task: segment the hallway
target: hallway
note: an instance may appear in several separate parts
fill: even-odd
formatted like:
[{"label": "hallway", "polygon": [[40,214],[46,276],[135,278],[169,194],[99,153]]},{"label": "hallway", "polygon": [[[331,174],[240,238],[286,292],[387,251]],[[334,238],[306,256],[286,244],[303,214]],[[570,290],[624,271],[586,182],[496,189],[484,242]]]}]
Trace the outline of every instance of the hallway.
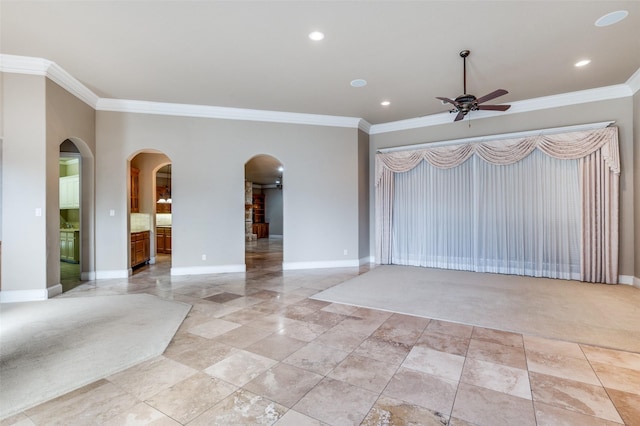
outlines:
[{"label": "hallway", "polygon": [[311,295],[368,271],[370,267],[292,271],[282,271],[282,240],[262,240],[247,248],[247,273],[171,277],[169,256],[158,256],[158,263],[142,267],[130,279],[87,282],[59,297],[89,297],[97,295],[146,293],[191,304],[192,309],[163,355],[1,421],[5,425],[94,424],[240,425],[246,424],[309,425],[358,425],[405,424],[467,426],[472,425],[639,424],[640,413],[640,354],[616,351],[483,328],[313,300]]}]

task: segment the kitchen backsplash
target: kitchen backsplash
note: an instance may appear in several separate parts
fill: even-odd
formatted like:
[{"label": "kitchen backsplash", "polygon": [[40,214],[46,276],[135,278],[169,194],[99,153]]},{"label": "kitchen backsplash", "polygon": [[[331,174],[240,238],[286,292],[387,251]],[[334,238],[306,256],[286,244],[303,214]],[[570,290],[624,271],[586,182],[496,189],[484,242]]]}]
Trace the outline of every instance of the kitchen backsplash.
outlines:
[{"label": "kitchen backsplash", "polygon": [[170,213],[157,213],[156,216],[156,226],[172,226],[172,214]]},{"label": "kitchen backsplash", "polygon": [[141,213],[131,213],[130,224],[131,232],[136,232],[149,231],[151,226],[151,220],[150,222],[151,217],[149,214]]}]

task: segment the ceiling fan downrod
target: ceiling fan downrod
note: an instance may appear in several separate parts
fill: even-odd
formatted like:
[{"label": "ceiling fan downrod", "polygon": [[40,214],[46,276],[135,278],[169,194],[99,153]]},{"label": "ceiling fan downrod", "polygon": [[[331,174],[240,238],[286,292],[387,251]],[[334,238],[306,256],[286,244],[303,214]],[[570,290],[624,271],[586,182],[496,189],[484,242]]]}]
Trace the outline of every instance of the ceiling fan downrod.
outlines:
[{"label": "ceiling fan downrod", "polygon": [[463,58],[463,94],[467,95],[466,86],[466,58],[469,56],[470,52],[469,50],[464,50],[460,52],[460,56]]}]

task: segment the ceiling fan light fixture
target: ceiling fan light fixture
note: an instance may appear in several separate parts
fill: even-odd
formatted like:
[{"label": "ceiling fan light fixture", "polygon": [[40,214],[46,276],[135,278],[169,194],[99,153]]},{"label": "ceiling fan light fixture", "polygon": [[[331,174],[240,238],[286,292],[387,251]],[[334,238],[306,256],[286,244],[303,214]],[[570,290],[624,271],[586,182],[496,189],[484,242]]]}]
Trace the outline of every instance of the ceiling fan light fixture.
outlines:
[{"label": "ceiling fan light fixture", "polygon": [[603,27],[612,25],[617,23],[621,21],[627,17],[629,12],[626,10],[620,10],[611,12],[602,16],[595,21],[595,27]]}]

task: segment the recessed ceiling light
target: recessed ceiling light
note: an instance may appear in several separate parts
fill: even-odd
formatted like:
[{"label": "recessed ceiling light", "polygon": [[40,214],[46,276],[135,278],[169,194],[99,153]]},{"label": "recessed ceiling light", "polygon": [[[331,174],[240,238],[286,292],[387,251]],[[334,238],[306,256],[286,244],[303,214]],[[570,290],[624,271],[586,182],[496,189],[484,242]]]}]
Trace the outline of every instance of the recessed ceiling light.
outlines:
[{"label": "recessed ceiling light", "polygon": [[578,67],[582,67],[588,65],[591,61],[587,59],[583,60],[582,60],[574,64],[574,66]]},{"label": "recessed ceiling light", "polygon": [[363,87],[367,85],[367,81],[363,79],[355,79],[351,81],[350,84],[353,87]]},{"label": "recessed ceiling light", "polygon": [[612,25],[617,23],[624,19],[628,15],[628,11],[624,10],[618,10],[620,11],[615,11],[607,14],[601,17],[595,21],[595,26],[602,27]]},{"label": "recessed ceiling light", "polygon": [[384,101],[382,101],[381,104],[383,106],[388,106],[390,105],[390,101],[386,100]]},{"label": "recessed ceiling light", "polygon": [[317,41],[323,40],[325,36],[324,33],[318,31],[314,31],[309,34],[309,38],[312,40]]},{"label": "recessed ceiling light", "polygon": [[284,169],[281,165],[279,168],[278,166],[278,171],[281,172],[283,172]]}]

